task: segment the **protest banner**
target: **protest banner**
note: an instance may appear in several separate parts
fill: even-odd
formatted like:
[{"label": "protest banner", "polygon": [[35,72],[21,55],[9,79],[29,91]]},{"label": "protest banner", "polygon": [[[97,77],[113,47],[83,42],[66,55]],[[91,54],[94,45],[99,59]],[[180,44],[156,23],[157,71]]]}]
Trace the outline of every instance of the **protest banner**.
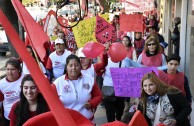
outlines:
[{"label": "protest banner", "polygon": [[140,97],[141,91],[141,80],[144,75],[149,72],[154,71],[158,76],[158,71],[156,67],[143,67],[139,68],[110,68],[112,78],[114,86],[115,94],[116,96],[129,97]]},{"label": "protest banner", "polygon": [[[90,41],[96,42],[97,41],[95,35],[96,19],[96,17],[92,17],[94,18],[91,18],[81,21],[74,27],[73,27],[73,31],[75,38],[78,48],[83,47],[85,44],[86,43]],[[106,21],[109,21],[109,16],[108,14],[105,14],[101,15]],[[73,26],[75,23],[72,23]]]},{"label": "protest banner", "polygon": [[132,32],[130,31],[135,32],[143,32],[143,24],[144,26],[143,19],[143,15],[139,14],[128,14],[130,15],[126,14],[122,14],[121,16],[120,14],[120,31],[127,31]]},{"label": "protest banner", "polygon": [[129,14],[134,12],[138,12],[151,11],[155,9],[154,0],[120,0],[124,6],[126,14]]},{"label": "protest banner", "polygon": [[95,32],[96,38],[98,42],[103,44],[110,41],[113,42],[116,40],[116,31],[114,27],[104,19],[102,17],[98,16],[96,18],[96,28]]}]

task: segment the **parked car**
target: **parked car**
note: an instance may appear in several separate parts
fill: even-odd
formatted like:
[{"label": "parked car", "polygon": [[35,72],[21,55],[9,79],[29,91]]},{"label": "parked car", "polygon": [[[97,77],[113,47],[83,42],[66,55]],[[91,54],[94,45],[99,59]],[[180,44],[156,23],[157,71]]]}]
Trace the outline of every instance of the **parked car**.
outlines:
[{"label": "parked car", "polygon": [[10,44],[8,42],[7,37],[4,30],[3,31],[3,27],[0,25],[0,54],[1,56],[5,56],[8,51],[10,51]]}]

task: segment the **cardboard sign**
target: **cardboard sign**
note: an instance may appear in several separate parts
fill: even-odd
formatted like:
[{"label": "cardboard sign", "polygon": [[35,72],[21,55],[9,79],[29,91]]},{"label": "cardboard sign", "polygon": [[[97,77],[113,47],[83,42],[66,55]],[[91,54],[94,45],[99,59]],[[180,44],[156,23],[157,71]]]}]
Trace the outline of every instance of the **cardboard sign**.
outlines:
[{"label": "cardboard sign", "polygon": [[103,44],[110,41],[113,42],[116,40],[116,31],[114,27],[104,19],[99,16],[97,16],[96,19],[96,28],[95,33],[97,41]]},{"label": "cardboard sign", "polygon": [[139,14],[128,14],[130,15],[126,14],[122,14],[121,16],[120,14],[120,31],[124,31],[135,32],[143,32],[143,15]]},{"label": "cardboard sign", "polygon": [[[92,41],[96,42],[97,41],[95,35],[96,19],[96,17],[92,17],[94,18],[91,18],[81,21],[74,27],[73,27],[73,31],[75,38],[78,48],[83,47],[85,44],[86,43],[90,41]],[[109,15],[107,14],[102,15],[102,17],[107,21],[109,21]],[[75,23],[72,23],[73,26]]]},{"label": "cardboard sign", "polygon": [[123,4],[124,5],[126,14],[129,14],[134,12],[138,12],[151,11],[155,9],[154,0],[120,0]]},{"label": "cardboard sign", "polygon": [[110,68],[112,78],[114,86],[115,94],[116,96],[129,97],[140,97],[141,91],[141,80],[144,75],[149,72],[154,71],[158,76],[158,71],[156,67],[143,67],[139,68]]},{"label": "cardboard sign", "polygon": [[54,42],[58,37],[57,35],[52,35],[54,36],[50,36],[50,41]]}]

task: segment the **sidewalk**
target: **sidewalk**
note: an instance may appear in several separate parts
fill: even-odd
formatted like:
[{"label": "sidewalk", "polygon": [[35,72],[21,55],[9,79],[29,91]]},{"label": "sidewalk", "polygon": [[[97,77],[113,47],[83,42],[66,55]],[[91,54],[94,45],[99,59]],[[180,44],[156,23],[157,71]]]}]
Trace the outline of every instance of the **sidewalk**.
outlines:
[{"label": "sidewalk", "polygon": [[105,108],[103,107],[98,106],[94,116],[95,118],[96,126],[101,126],[99,125],[107,123],[106,112],[105,113]]}]

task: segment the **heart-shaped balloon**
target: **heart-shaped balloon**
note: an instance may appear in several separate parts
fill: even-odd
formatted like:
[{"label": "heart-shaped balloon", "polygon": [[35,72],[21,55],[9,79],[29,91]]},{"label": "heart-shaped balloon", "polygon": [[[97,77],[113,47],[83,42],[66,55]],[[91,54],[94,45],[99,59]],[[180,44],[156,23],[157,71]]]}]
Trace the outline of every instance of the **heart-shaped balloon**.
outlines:
[{"label": "heart-shaped balloon", "polygon": [[112,43],[109,49],[109,54],[111,58],[111,59],[113,62],[117,62],[121,61],[126,58],[127,54],[127,52],[126,48],[122,43],[116,42],[114,43]]},{"label": "heart-shaped balloon", "polygon": [[92,42],[87,42],[83,48],[82,52],[83,52],[86,57],[92,59],[97,57],[103,52],[105,48],[104,45],[101,44],[97,42],[94,42],[90,41]]}]

